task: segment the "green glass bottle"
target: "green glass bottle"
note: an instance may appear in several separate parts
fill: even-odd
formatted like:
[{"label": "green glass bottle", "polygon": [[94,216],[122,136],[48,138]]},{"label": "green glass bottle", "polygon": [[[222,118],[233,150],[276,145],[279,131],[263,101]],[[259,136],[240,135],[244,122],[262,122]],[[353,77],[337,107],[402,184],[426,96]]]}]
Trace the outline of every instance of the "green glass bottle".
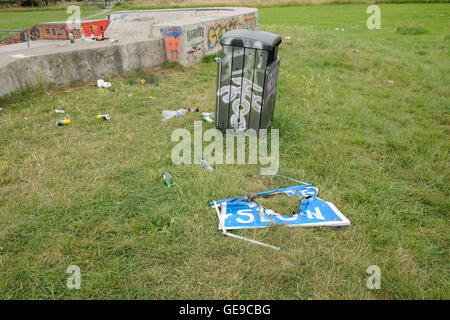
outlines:
[{"label": "green glass bottle", "polygon": [[168,186],[166,187],[170,188],[172,184],[172,177],[170,173],[166,171],[166,172],[163,173],[163,177],[164,183]]}]

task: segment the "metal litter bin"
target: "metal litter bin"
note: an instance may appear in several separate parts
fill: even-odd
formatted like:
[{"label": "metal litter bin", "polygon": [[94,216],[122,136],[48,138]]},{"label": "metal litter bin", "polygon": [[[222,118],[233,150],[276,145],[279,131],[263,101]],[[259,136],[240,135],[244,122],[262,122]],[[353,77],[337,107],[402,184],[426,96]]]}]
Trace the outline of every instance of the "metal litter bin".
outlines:
[{"label": "metal litter bin", "polygon": [[244,132],[248,129],[253,129],[257,132],[261,129],[267,129],[271,124],[273,117],[280,61],[278,57],[278,46],[282,41],[279,35],[261,31],[235,30],[226,33],[220,40],[223,47],[222,59],[218,66],[216,101],[216,128],[222,131],[231,129],[238,133]]}]

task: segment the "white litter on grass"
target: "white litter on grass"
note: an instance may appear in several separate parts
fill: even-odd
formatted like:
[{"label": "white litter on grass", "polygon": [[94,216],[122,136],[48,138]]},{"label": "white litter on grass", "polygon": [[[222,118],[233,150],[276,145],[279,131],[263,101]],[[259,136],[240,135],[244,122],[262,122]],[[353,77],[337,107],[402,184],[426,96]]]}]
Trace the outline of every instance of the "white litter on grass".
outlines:
[{"label": "white litter on grass", "polygon": [[99,79],[97,82],[97,86],[100,88],[107,88],[111,87],[111,83],[110,82],[106,82],[102,79]]},{"label": "white litter on grass", "polygon": [[164,122],[172,118],[178,116],[182,116],[184,115],[189,111],[185,109],[180,109],[175,111],[169,110],[163,110],[162,113],[163,118],[162,121]]},{"label": "white litter on grass", "polygon": [[288,36],[283,37],[288,40],[291,40],[291,38],[292,37]]},{"label": "white litter on grass", "polygon": [[0,111],[3,111],[5,109],[1,107],[0,106]]},{"label": "white litter on grass", "polygon": [[55,113],[59,114],[63,114],[66,112],[63,110],[59,109],[55,109]]}]

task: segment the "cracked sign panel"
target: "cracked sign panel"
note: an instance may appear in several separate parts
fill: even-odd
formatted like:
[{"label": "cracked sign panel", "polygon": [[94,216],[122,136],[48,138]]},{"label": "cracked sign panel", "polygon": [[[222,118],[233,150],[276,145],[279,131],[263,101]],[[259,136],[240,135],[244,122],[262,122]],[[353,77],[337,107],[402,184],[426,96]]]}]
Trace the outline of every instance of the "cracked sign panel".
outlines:
[{"label": "cracked sign panel", "polygon": [[[286,188],[279,189],[221,200],[210,202],[210,205],[216,208],[219,219],[219,229],[224,230],[255,228],[264,228],[271,224],[284,225],[291,227],[342,226],[350,225],[350,221],[338,210],[334,204],[323,200],[317,197],[318,189],[310,185],[299,185]],[[278,213],[257,203],[259,198],[266,198],[284,193],[287,197],[299,197],[299,208],[292,214]]]}]

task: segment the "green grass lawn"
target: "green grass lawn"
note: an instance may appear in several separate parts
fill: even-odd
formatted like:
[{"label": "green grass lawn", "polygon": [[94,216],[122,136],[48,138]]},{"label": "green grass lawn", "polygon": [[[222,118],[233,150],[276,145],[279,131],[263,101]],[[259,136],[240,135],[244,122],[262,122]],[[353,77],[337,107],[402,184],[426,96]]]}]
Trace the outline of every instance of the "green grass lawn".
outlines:
[{"label": "green grass lawn", "polygon": [[[0,29],[24,29],[39,23],[65,21],[72,15],[67,13],[65,8],[53,9],[33,9],[18,9],[0,10]],[[94,14],[102,10],[99,6],[81,6],[81,18]],[[0,40],[14,34],[14,32],[0,32]],[[76,5],[80,4],[74,3]]]},{"label": "green grass lawn", "polygon": [[[71,88],[42,87],[0,99],[4,111],[0,111],[0,298],[71,299],[87,298],[154,299],[449,299],[449,162],[450,4],[407,4],[403,5],[381,5],[382,30],[369,31],[365,26],[367,5],[331,5],[263,8],[259,11],[260,29],[292,37],[280,45],[281,66],[273,127],[280,131],[280,174],[312,183],[319,189],[319,197],[332,202],[351,220],[352,225],[345,229],[272,227],[267,229],[238,231],[234,233],[281,246],[280,252],[222,236],[217,229],[217,215],[207,204],[209,200],[220,199],[292,185],[290,181],[260,175],[260,165],[217,165],[212,173],[197,165],[173,165],[170,150],[177,144],[169,140],[174,129],[185,128],[193,132],[193,123],[200,115],[193,113],[161,123],[161,110],[195,106],[202,111],[215,111],[216,63],[202,63],[186,69],[170,68],[157,71],[140,71],[158,78],[158,84],[146,85],[132,84],[133,75],[111,78],[111,90],[99,89],[92,84],[75,85]],[[371,264],[381,267],[381,290],[370,290],[366,287],[367,269]],[[69,265],[79,265],[83,282],[79,291],[66,289]],[[54,122],[64,117],[54,114],[54,109],[64,109],[72,125],[58,128]],[[160,176],[168,170],[174,178],[174,186],[167,190]],[[108,123],[94,119],[98,113],[109,113],[112,119]],[[416,35],[401,31],[406,27],[427,30]]]}]

